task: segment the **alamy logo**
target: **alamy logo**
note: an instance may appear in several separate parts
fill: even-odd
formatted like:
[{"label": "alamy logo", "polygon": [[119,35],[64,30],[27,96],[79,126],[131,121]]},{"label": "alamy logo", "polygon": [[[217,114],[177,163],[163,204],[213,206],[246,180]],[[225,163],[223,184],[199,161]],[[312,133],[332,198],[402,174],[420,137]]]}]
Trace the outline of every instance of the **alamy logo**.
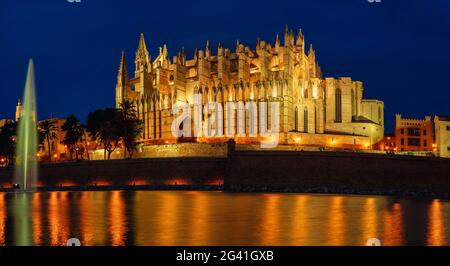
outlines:
[{"label": "alamy logo", "polygon": [[381,241],[377,238],[372,238],[368,239],[368,240],[366,244],[366,246],[381,246]]},{"label": "alamy logo", "polygon": [[[223,105],[217,102],[209,102],[204,105],[202,103],[202,95],[195,92],[193,108],[187,103],[176,103],[172,109],[172,114],[177,116],[172,123],[171,128],[172,135],[177,138],[184,137],[205,137],[209,138],[218,137],[226,137],[230,138],[237,137],[260,137],[261,141],[261,148],[273,148],[277,146],[279,141],[280,123],[280,102],[258,102],[250,101],[244,104],[243,102],[227,102]],[[192,121],[194,129],[192,129]],[[270,129],[268,126],[270,121]],[[246,134],[246,127],[248,130]]]},{"label": "alamy logo", "polygon": [[72,3],[81,3],[81,0],[67,0],[67,2]]},{"label": "alamy logo", "polygon": [[70,238],[72,239],[68,239],[66,245],[69,246],[81,246],[81,241],[77,238]]}]

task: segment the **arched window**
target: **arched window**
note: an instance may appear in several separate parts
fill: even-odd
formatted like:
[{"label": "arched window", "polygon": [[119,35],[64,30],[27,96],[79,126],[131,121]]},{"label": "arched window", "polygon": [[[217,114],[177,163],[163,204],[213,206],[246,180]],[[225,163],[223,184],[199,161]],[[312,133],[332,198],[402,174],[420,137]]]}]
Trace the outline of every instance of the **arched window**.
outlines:
[{"label": "arched window", "polygon": [[355,97],[355,93],[353,89],[351,91],[351,111],[352,117],[356,116],[356,112]]},{"label": "arched window", "polygon": [[294,120],[294,127],[295,131],[298,131],[298,107],[295,107]]},{"label": "arched window", "polygon": [[342,122],[342,103],[341,98],[342,96],[341,91],[338,87],[335,92],[335,122]]},{"label": "arched window", "polygon": [[306,106],[304,109],[304,132],[308,133],[306,132],[308,132],[308,110]]},{"label": "arched window", "polygon": [[304,98],[308,98],[308,89],[305,89],[304,92]]}]

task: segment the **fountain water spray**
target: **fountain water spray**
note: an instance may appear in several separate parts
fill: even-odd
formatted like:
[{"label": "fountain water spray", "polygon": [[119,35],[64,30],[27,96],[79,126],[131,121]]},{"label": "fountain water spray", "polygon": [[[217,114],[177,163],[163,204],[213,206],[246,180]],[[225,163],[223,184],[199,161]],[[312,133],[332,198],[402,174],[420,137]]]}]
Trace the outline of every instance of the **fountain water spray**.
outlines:
[{"label": "fountain water spray", "polygon": [[19,185],[21,190],[25,191],[29,191],[36,187],[37,177],[37,149],[38,145],[37,136],[37,117],[35,97],[35,90],[34,69],[33,60],[30,58],[29,62],[27,75],[23,98],[23,105],[18,127],[18,132],[16,142],[16,155],[15,178],[14,176],[15,184]]}]

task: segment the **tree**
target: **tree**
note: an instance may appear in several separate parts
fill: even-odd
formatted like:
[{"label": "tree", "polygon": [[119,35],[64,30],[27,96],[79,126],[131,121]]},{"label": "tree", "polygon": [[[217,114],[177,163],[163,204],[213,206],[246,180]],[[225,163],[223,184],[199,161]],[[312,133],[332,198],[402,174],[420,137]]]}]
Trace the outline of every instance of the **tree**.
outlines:
[{"label": "tree", "polygon": [[138,119],[135,106],[132,102],[125,100],[120,106],[118,110],[120,115],[120,135],[124,145],[124,159],[128,153],[130,160],[135,152],[138,144],[137,140],[138,140],[139,136],[142,132],[143,128],[142,127],[142,122]]},{"label": "tree", "polygon": [[0,156],[5,157],[7,166],[8,165],[13,164],[14,160],[15,152],[15,145],[16,131],[17,123],[15,122],[7,122],[4,126],[0,128]]},{"label": "tree", "polygon": [[80,151],[85,148],[81,148],[80,149],[79,144],[82,140],[84,133],[84,129],[81,124],[79,120],[73,115],[70,115],[62,126],[62,130],[65,132],[65,136],[63,140],[62,139],[62,143],[68,147],[71,159],[72,159],[72,155],[75,151],[76,160],[80,159],[79,158]]},{"label": "tree", "polygon": [[102,109],[89,113],[87,120],[87,130],[92,140],[101,142],[104,148],[104,158],[109,160],[112,153],[117,147],[120,140],[120,114],[116,109],[112,108],[105,108],[107,109]]},{"label": "tree", "polygon": [[84,150],[86,153],[87,159],[90,160],[89,149],[88,140],[87,125],[84,124],[80,126],[82,126],[83,139],[84,145]]},{"label": "tree", "polygon": [[56,120],[49,119],[47,120],[41,121],[39,124],[39,133],[41,137],[40,139],[43,139],[47,141],[48,149],[49,162],[51,162],[51,141],[57,138],[57,132],[58,128],[56,124]]}]

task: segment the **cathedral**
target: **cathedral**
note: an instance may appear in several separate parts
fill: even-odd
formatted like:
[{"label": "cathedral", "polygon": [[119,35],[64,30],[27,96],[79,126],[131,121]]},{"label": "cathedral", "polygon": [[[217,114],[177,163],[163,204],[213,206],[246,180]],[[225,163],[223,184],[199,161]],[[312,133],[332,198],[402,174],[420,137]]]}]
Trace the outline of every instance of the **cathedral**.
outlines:
[{"label": "cathedral", "polygon": [[[170,60],[167,46],[160,47],[158,56],[153,60],[147,49],[144,35],[141,34],[135,58],[134,74],[129,75],[123,52],[117,77],[116,94],[116,105],[118,109],[124,100],[132,101],[143,124],[142,142],[146,144],[169,143],[187,141],[211,143],[233,138],[238,143],[258,143],[264,136],[257,124],[266,123],[268,128],[274,120],[270,111],[259,109],[260,103],[274,103],[278,103],[280,108],[276,114],[279,131],[279,145],[300,145],[320,147],[335,147],[357,149],[369,149],[384,137],[384,102],[374,99],[364,99],[363,94],[364,90],[362,82],[353,80],[349,77],[336,78],[323,76],[312,45],[306,50],[304,37],[301,31],[296,34],[286,26],[282,39],[277,35],[273,44],[263,40],[257,40],[255,50],[238,41],[234,50],[220,46],[213,50],[208,41],[203,49],[196,49],[192,58],[188,59],[183,48]],[[182,104],[194,110],[196,94],[203,106],[213,103],[219,106],[221,117],[214,120],[213,128],[223,128],[227,134],[217,131],[216,134],[204,135],[186,134],[186,128],[190,131],[195,130],[194,119],[184,119],[179,126],[185,133],[182,137],[173,134],[172,126],[178,115],[172,109],[178,104]],[[206,111],[200,113],[200,119],[204,121],[215,115]],[[227,103],[234,103],[238,106],[233,114],[227,108]],[[247,105],[256,103],[256,111],[249,111]],[[227,118],[232,118],[236,123],[226,123]]]}]

